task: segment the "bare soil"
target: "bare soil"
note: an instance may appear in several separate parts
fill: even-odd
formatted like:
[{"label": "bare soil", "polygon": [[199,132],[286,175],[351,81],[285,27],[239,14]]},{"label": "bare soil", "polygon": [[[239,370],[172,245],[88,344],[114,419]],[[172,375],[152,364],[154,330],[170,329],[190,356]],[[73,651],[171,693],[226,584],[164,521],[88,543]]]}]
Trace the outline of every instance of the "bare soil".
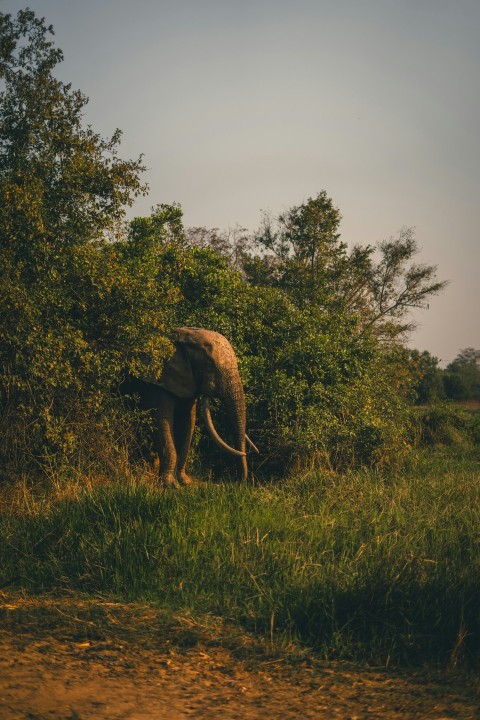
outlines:
[{"label": "bare soil", "polygon": [[479,678],[452,671],[405,670],[367,667],[342,663],[324,663],[312,654],[272,644],[268,638],[262,641],[228,627],[222,621],[207,618],[200,623],[188,617],[171,617],[148,606],[81,600],[77,598],[36,598],[0,593],[0,720],[178,720],[186,718],[240,720],[309,718],[352,720],[399,719],[480,720]]}]

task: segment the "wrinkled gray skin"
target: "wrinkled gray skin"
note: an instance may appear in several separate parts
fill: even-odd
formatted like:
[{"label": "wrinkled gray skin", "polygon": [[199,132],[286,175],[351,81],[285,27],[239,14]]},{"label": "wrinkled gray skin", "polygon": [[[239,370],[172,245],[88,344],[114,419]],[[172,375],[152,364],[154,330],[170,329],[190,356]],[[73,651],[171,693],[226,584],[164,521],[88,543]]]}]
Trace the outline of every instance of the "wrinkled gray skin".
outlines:
[{"label": "wrinkled gray skin", "polygon": [[193,482],[185,470],[196,418],[197,399],[201,396],[205,399],[218,397],[225,407],[234,438],[234,448],[229,447],[218,436],[211,423],[208,407],[204,414],[207,428],[215,441],[232,454],[236,455],[240,464],[242,480],[246,480],[247,476],[245,425],[246,421],[244,392],[234,351],[227,339],[218,333],[203,329],[180,327],[175,332],[175,353],[165,364],[161,377],[140,382],[140,393],[143,405],[154,410],[156,421],[156,447],[160,460],[160,482],[170,486],[189,485]]}]

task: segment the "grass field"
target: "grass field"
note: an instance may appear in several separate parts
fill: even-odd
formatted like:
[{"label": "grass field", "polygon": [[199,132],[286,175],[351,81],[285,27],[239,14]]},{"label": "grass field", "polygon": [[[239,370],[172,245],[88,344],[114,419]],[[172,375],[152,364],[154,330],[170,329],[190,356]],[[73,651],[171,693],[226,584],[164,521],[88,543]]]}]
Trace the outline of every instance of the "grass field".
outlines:
[{"label": "grass field", "polygon": [[480,466],[478,453],[437,453],[417,455],[402,471],[389,474],[362,472],[340,474],[308,473],[281,483],[201,485],[179,491],[156,488],[151,478],[78,483],[41,490],[18,485],[3,490],[0,520],[0,586],[35,593],[72,591],[84,597],[99,596],[115,599],[146,601],[164,609],[200,616],[222,616],[227,623],[245,628],[276,641],[302,641],[327,658],[349,658],[385,663],[428,661],[449,665],[476,661],[480,647]]}]

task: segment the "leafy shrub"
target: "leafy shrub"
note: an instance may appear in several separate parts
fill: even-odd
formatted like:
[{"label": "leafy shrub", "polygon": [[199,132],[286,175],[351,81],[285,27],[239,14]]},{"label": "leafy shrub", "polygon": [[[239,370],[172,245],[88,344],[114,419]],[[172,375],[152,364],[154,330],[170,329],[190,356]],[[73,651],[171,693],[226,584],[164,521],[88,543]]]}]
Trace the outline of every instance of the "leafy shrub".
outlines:
[{"label": "leafy shrub", "polygon": [[[62,56],[48,38],[52,31],[28,9],[15,18],[0,13],[0,71],[5,86],[0,96],[0,433],[0,465],[4,470],[52,466],[90,455],[90,464],[100,437],[105,437],[104,457],[124,432],[118,426],[120,410],[112,400],[111,390],[122,370],[140,371],[144,367],[158,368],[171,347],[164,333],[176,296],[167,279],[159,280],[157,256],[160,251],[160,231],[147,243],[130,242],[127,250],[122,242],[124,209],[143,188],[140,179],[141,161],[122,161],[118,156],[119,132],[107,141],[82,124],[82,114],[87,98],[56,79],[52,72]],[[164,234],[172,221],[172,213],[162,218]]]},{"label": "leafy shrub", "polygon": [[413,434],[417,444],[429,446],[442,445],[466,445],[473,442],[477,442],[479,437],[479,416],[466,410],[460,406],[448,403],[443,403],[434,406],[418,408],[414,408],[412,413],[413,421]]},{"label": "leafy shrub", "polygon": [[226,335],[236,348],[247,394],[248,432],[261,450],[260,462],[263,469],[284,471],[286,466],[342,466],[358,464],[390,464],[407,451],[407,402],[409,375],[402,368],[402,355],[391,350],[387,352],[373,337],[358,332],[356,316],[317,307],[300,308],[279,288],[250,285],[211,248],[184,249],[177,279],[183,298],[177,307],[178,324],[209,327]]}]

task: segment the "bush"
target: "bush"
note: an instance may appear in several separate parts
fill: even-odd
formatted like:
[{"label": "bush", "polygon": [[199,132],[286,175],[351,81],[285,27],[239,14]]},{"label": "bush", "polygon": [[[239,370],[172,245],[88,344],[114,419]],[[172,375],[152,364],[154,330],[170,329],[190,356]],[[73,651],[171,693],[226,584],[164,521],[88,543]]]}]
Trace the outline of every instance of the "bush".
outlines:
[{"label": "bush", "polygon": [[312,465],[342,467],[361,464],[388,465],[404,455],[408,447],[407,429],[408,425],[407,400],[410,376],[403,368],[403,354],[386,349],[370,335],[359,333],[356,317],[351,314],[324,310],[316,306],[300,309],[281,289],[250,285],[211,248],[184,249],[177,279],[183,298],[177,307],[178,324],[208,327],[226,335],[235,347],[246,389],[248,432],[261,450],[260,464],[264,470],[283,472],[286,466],[303,467]]},{"label": "bush", "polygon": [[[5,472],[17,472],[66,464],[90,455],[89,466],[94,460],[92,436],[105,437],[104,457],[122,434],[117,426],[120,411],[112,399],[111,390],[124,370],[160,369],[163,358],[172,348],[164,333],[176,295],[167,278],[158,278],[158,255],[161,251],[161,231],[142,244],[131,240],[126,250],[122,221],[126,207],[143,188],[139,178],[142,168],[141,161],[122,161],[118,156],[119,132],[107,141],[81,124],[86,97],[54,78],[53,70],[63,56],[48,39],[52,31],[28,9],[15,18],[0,13],[2,92],[0,110],[0,433],[0,465]],[[158,221],[165,236],[172,221],[172,212]]]},{"label": "bush", "polygon": [[442,403],[435,406],[414,408],[412,412],[412,429],[414,441],[419,445],[430,446],[442,445],[451,446],[456,445],[465,446],[477,442],[480,438],[479,430],[480,424],[480,415],[470,412],[460,406],[448,403]]}]

